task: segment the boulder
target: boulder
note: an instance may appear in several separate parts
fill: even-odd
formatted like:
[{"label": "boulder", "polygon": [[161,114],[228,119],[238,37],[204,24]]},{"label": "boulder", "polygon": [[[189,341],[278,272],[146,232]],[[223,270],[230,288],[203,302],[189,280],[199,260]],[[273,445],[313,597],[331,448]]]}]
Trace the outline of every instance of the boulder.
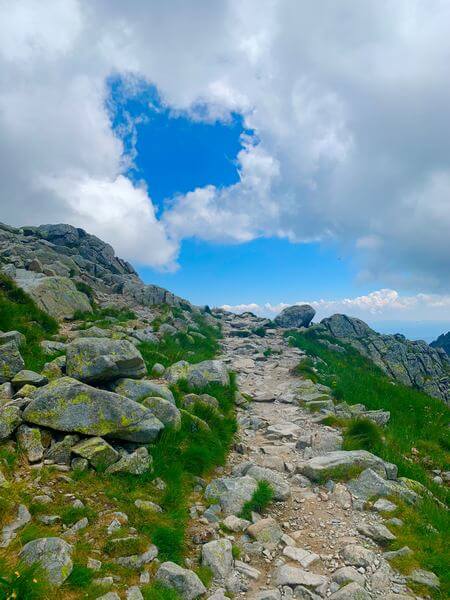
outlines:
[{"label": "boulder", "polygon": [[106,473],[113,473],[122,472],[136,475],[140,475],[151,470],[153,461],[151,456],[150,456],[146,447],[137,448],[133,453],[123,455],[118,461],[111,465],[106,469]]},{"label": "boulder", "polygon": [[313,564],[320,560],[320,556],[314,553],[304,549],[293,546],[286,546],[283,551],[283,555],[294,561],[299,563],[303,568],[307,569]]},{"label": "boulder", "polygon": [[170,366],[166,371],[164,377],[171,383],[176,383],[182,379],[186,380],[191,388],[202,388],[211,383],[217,383],[224,386],[229,385],[229,374],[225,363],[219,360],[208,360],[195,364],[191,364],[184,361],[180,361]]},{"label": "boulder", "polygon": [[353,582],[346,585],[336,592],[330,596],[330,600],[371,600],[372,596],[362,586],[355,582]]},{"label": "boulder", "polygon": [[275,570],[272,580],[276,586],[283,586],[285,585],[293,587],[300,585],[301,586],[310,587],[314,589],[327,583],[328,579],[324,576],[315,574],[300,568],[283,565]]},{"label": "boulder", "polygon": [[22,422],[21,412],[18,406],[10,405],[0,409],[0,442],[10,437],[15,430]]},{"label": "boulder", "polygon": [[353,450],[351,451],[339,451],[329,452],[323,455],[314,457],[298,465],[299,472],[314,481],[320,481],[324,479],[332,479],[338,475],[342,477],[356,468],[365,469],[370,468],[385,478],[395,470],[394,479],[396,475],[396,469],[394,465],[390,465],[370,452],[363,450]]},{"label": "boulder", "polygon": [[105,470],[105,469],[119,460],[119,453],[103,439],[100,437],[93,437],[81,441],[71,448],[72,453],[87,459],[96,470]]},{"label": "boulder", "polygon": [[168,587],[176,590],[184,600],[193,600],[206,592],[206,588],[205,587],[197,575],[192,571],[183,568],[172,562],[163,562],[157,571],[155,579]]},{"label": "boulder", "polygon": [[251,499],[254,492],[257,488],[257,482],[253,477],[247,476],[242,477],[224,477],[212,480],[205,490],[205,497],[209,499],[217,499],[225,514],[229,515],[240,513],[245,503]]},{"label": "boulder", "polygon": [[80,439],[78,435],[66,435],[63,439],[57,442],[53,442],[51,446],[46,450],[45,454],[45,458],[53,461],[57,464],[69,465],[71,462],[71,449]]},{"label": "boulder", "polygon": [[216,398],[208,394],[185,394],[183,401],[183,406],[188,410],[193,407],[197,403],[217,409],[219,408],[219,404]]},{"label": "boulder", "polygon": [[6,344],[13,343],[18,348],[26,342],[26,338],[21,332],[14,330],[6,332],[0,332],[0,345],[4,345]]},{"label": "boulder", "polygon": [[274,499],[278,501],[282,501],[286,500],[290,497],[291,491],[289,483],[286,482],[281,474],[271,469],[254,465],[252,465],[244,471],[244,474],[249,476],[259,482],[266,481],[272,487],[274,494]]},{"label": "boulder", "polygon": [[20,449],[26,454],[28,461],[32,463],[42,460],[44,452],[41,436],[41,432],[39,428],[32,428],[23,424],[18,428],[16,436]]},{"label": "boulder", "polygon": [[38,387],[40,387],[48,383],[48,379],[43,375],[30,370],[21,370],[12,378],[12,383],[16,389],[20,388],[25,385],[32,385]]},{"label": "boulder", "polygon": [[362,501],[366,501],[376,496],[387,497],[391,496],[398,497],[411,504],[417,501],[418,495],[407,487],[407,485],[400,481],[393,481],[385,479],[376,472],[370,468],[365,470],[356,478],[351,480],[347,483],[347,487],[354,498]]},{"label": "boulder", "polygon": [[141,443],[152,442],[163,428],[163,424],[146,408],[131,400],[114,393],[92,387],[69,377],[62,377],[35,391],[23,415],[25,421],[60,431],[81,433],[86,435],[105,436]]},{"label": "boulder", "polygon": [[117,393],[137,402],[141,402],[144,398],[151,397],[160,397],[174,404],[176,403],[172,392],[167,386],[153,381],[144,379],[138,380],[124,378],[118,380],[112,384],[111,389]]},{"label": "boulder", "polygon": [[414,569],[407,577],[408,580],[416,584],[434,589],[438,589],[440,586],[440,582],[438,577],[432,572],[421,569]]},{"label": "boulder", "polygon": [[202,548],[202,564],[208,567],[212,570],[215,579],[220,581],[225,579],[230,575],[233,570],[233,566],[232,545],[230,540],[223,538],[218,540],[214,540],[203,545]]},{"label": "boulder", "polygon": [[16,279],[16,283],[29,294],[40,308],[55,318],[61,320],[66,318],[71,319],[77,311],[86,312],[92,312],[92,308],[88,298],[84,293],[78,291],[73,281],[66,277],[53,276],[49,277],[34,277],[26,276],[24,272],[20,274]]},{"label": "boulder", "polygon": [[41,372],[49,381],[56,379],[63,376],[65,372],[66,362],[66,356],[60,356],[45,364]]},{"label": "boulder", "polygon": [[370,524],[362,523],[357,526],[358,532],[367,537],[370,538],[376,542],[383,545],[395,540],[396,536],[384,525],[380,523]]},{"label": "boulder", "polygon": [[66,363],[66,369],[67,375],[85,382],[96,382],[107,381],[123,377],[137,378],[143,377],[146,373],[146,366],[140,353],[133,344],[126,340],[114,340],[107,338],[82,338],[72,342],[67,346]]},{"label": "boulder", "polygon": [[281,311],[281,312],[274,320],[274,324],[279,327],[286,328],[293,328],[308,327],[316,312],[311,306],[307,304],[295,305],[287,307]]},{"label": "boulder", "polygon": [[72,572],[73,564],[71,558],[72,550],[72,546],[60,538],[54,537],[36,539],[27,543],[20,552],[20,558],[28,565],[38,564],[42,568],[51,584],[58,586],[62,584]]},{"label": "boulder", "polygon": [[169,426],[174,428],[175,430],[179,430],[181,426],[181,414],[178,408],[172,403],[160,397],[148,397],[141,401],[142,405],[149,409],[153,415],[162,422],[164,426]]},{"label": "boulder", "polygon": [[365,584],[365,578],[363,574],[358,571],[355,567],[350,566],[346,566],[338,569],[333,573],[331,577],[332,581],[336,583],[341,586],[351,582],[355,582],[362,586],[366,585]]},{"label": "boulder", "polygon": [[250,536],[262,544],[266,547],[274,547],[281,539],[283,535],[283,532],[276,520],[271,517],[267,517],[259,520],[248,527],[247,532]]},{"label": "boulder", "polygon": [[376,554],[372,551],[365,548],[357,544],[349,544],[342,549],[341,554],[343,560],[346,565],[357,567],[362,567],[366,568],[374,564],[377,559]]},{"label": "boulder", "polygon": [[0,345],[0,383],[11,381],[17,373],[24,369],[25,364],[18,347],[14,342],[11,342]]}]

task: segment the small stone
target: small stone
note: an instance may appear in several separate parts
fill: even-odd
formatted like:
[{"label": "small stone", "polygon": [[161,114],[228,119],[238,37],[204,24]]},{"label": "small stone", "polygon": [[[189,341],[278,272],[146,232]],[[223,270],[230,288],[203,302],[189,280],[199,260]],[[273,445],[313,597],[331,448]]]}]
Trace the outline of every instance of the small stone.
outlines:
[{"label": "small stone", "polygon": [[88,460],[96,470],[103,470],[118,461],[120,457],[119,453],[101,437],[92,437],[81,441],[71,448],[72,452]]},{"label": "small stone", "polygon": [[440,582],[438,577],[432,572],[421,569],[414,569],[407,577],[407,579],[412,582],[428,587],[432,589],[438,589],[440,586]]},{"label": "small stone", "polygon": [[144,598],[138,586],[133,586],[129,588],[128,588],[125,593],[126,600],[144,600]]},{"label": "small stone", "polygon": [[88,568],[93,570],[96,571],[100,570],[102,566],[102,562],[99,560],[92,558],[88,558],[87,562],[87,566]]},{"label": "small stone", "polygon": [[357,526],[358,532],[368,537],[381,544],[386,544],[396,539],[396,536],[390,532],[390,531],[385,525],[381,524],[363,524]]},{"label": "small stone", "polygon": [[395,504],[388,500],[384,498],[379,498],[373,505],[374,510],[378,511],[379,512],[393,512],[398,508]]},{"label": "small stone", "polygon": [[371,595],[367,591],[356,582],[353,582],[346,585],[336,592],[330,596],[330,600],[371,600]]},{"label": "small stone", "polygon": [[25,453],[29,462],[34,463],[42,460],[44,453],[44,448],[42,444],[40,428],[33,428],[23,424],[18,428],[16,436],[20,447]]},{"label": "small stone", "polygon": [[146,511],[159,513],[163,512],[163,509],[157,504],[151,501],[137,499],[134,503],[136,507],[142,510]]}]

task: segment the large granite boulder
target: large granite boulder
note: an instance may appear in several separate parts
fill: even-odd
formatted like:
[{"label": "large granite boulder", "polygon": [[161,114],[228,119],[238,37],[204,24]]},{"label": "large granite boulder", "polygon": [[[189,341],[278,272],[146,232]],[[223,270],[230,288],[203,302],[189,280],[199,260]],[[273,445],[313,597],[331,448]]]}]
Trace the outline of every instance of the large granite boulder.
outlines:
[{"label": "large granite boulder", "polygon": [[229,385],[229,374],[225,363],[219,360],[208,360],[195,364],[191,364],[184,361],[180,361],[170,366],[166,371],[164,377],[171,383],[176,383],[180,380],[186,380],[191,388],[202,388],[212,383],[217,383],[224,386]]},{"label": "large granite boulder", "polygon": [[374,331],[365,323],[359,319],[340,314],[335,314],[328,318],[323,319],[320,324],[315,326],[316,331],[324,333],[352,346],[362,354],[374,362],[383,372],[396,381],[419,389],[450,404],[450,382],[449,374],[450,360],[443,349],[429,346],[424,340],[410,341],[400,334],[390,335],[383,335]]},{"label": "large granite boulder", "polygon": [[276,326],[284,328],[293,328],[308,327],[316,312],[314,308],[307,304],[297,305],[290,306],[282,310],[281,313],[273,320]]},{"label": "large granite boulder", "polygon": [[153,441],[163,428],[163,424],[147,409],[141,405],[131,400],[111,392],[95,388],[69,377],[62,377],[35,391],[32,395],[30,404],[26,408],[23,415],[25,421],[60,431],[67,432],[75,432],[95,436],[106,436],[135,442],[146,443]]},{"label": "large granite boulder", "polygon": [[54,537],[36,539],[27,543],[20,552],[20,557],[26,565],[31,565],[38,564],[44,571],[50,583],[57,586],[61,585],[68,577],[72,571],[73,563],[71,558],[72,550],[72,546],[62,539]]},{"label": "large granite boulder", "polygon": [[46,277],[39,273],[23,270],[17,270],[16,283],[27,292],[40,308],[52,316],[57,319],[72,318],[76,311],[87,312],[92,312],[92,308],[88,298],[84,293],[78,291],[73,281],[67,277],[54,276]]},{"label": "large granite boulder", "polygon": [[66,372],[68,376],[87,382],[100,382],[120,378],[140,378],[146,374],[146,366],[140,353],[135,346],[126,340],[115,340],[107,338],[82,338],[74,341],[67,346],[66,361]]},{"label": "large granite boulder", "polygon": [[165,426],[169,426],[177,430],[179,430],[181,426],[181,414],[179,409],[172,403],[160,397],[149,397],[142,400],[142,405],[149,409]]}]

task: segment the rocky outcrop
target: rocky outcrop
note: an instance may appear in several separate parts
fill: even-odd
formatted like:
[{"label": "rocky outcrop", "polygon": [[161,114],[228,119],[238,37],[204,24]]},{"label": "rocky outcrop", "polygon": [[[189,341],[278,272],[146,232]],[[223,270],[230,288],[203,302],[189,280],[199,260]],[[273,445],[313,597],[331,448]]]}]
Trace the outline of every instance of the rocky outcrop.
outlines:
[{"label": "rocky outcrop", "polygon": [[440,335],[437,339],[430,343],[430,346],[434,348],[440,348],[446,352],[446,354],[450,356],[450,331],[448,332]]},{"label": "rocky outcrop", "polygon": [[[111,246],[80,228],[65,224],[56,224],[17,228],[0,224],[0,269],[15,280],[17,284],[30,294],[42,308],[57,318],[71,316],[75,310],[90,310],[87,296],[67,283],[71,279],[85,282],[99,293],[115,294],[122,296],[126,305],[152,306],[162,304],[190,308],[189,302],[158,286],[144,284],[132,266],[126,261],[116,256]],[[58,289],[62,290],[62,298],[65,302],[58,305]]]},{"label": "rocky outcrop", "polygon": [[369,358],[389,376],[400,383],[417,388],[434,397],[439,398],[450,404],[450,380],[449,376],[450,362],[443,349],[431,347],[424,341],[409,341],[402,334],[388,335],[380,334],[371,329],[368,325],[359,319],[340,314],[335,314],[328,318],[323,319],[320,324],[315,326],[316,331],[322,331],[340,341],[350,344],[362,354]]},{"label": "rocky outcrop", "polygon": [[311,306],[307,304],[297,305],[290,306],[282,310],[282,311],[274,320],[274,324],[279,327],[288,328],[293,328],[308,327],[316,312]]}]

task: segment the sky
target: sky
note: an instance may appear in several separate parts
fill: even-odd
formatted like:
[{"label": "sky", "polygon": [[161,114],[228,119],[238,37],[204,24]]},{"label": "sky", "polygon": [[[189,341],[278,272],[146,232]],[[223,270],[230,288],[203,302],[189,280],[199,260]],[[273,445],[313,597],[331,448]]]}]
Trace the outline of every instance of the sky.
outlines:
[{"label": "sky", "polygon": [[67,222],[79,226],[112,244],[118,255],[131,261],[146,282],[159,284],[197,303],[271,316],[290,303],[310,302],[317,310],[317,319],[338,311],[357,316],[384,331],[399,331],[429,340],[450,327],[450,36],[450,4],[445,0],[349,0],[343,4],[328,0],[224,0],[220,2],[169,0],[95,0],[0,0],[0,220],[15,225]]}]

